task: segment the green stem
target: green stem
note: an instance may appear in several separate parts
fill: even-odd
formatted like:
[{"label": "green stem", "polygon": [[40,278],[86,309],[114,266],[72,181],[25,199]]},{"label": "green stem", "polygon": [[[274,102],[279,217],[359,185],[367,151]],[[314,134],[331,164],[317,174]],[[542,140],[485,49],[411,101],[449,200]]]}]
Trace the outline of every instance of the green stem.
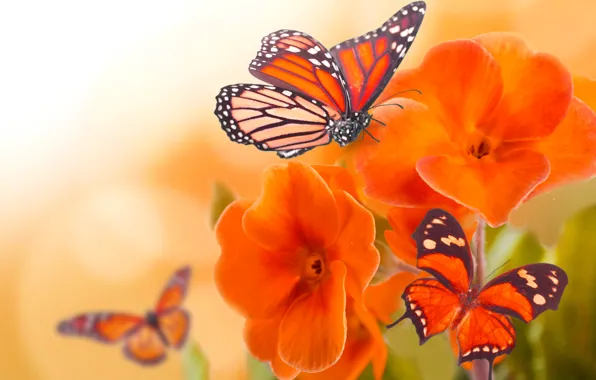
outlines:
[{"label": "green stem", "polygon": [[[485,276],[486,262],[485,252],[486,234],[485,232],[486,226],[484,219],[480,216],[478,219],[478,224],[474,236],[474,250],[476,265],[475,282],[479,289],[482,287]],[[471,380],[485,380],[494,378],[489,374],[490,368],[488,360],[474,360],[472,363],[473,367],[470,374]]]}]

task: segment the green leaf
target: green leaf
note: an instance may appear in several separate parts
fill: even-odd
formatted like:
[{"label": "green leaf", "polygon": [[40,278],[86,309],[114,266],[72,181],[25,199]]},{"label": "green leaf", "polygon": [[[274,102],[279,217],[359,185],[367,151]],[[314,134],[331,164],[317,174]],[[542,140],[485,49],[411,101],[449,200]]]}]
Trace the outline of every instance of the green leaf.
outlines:
[{"label": "green leaf", "polygon": [[[491,278],[512,269],[523,265],[542,261],[546,251],[534,234],[521,231],[505,226],[500,228],[499,232],[494,235],[492,243],[487,253],[487,274]],[[516,330],[516,347],[510,355],[505,359],[504,363],[507,367],[507,373],[515,379],[526,380],[539,380],[539,374],[536,370],[536,365],[543,360],[539,342],[533,337],[532,329],[538,327],[541,321],[534,321],[530,325],[514,319],[513,323]]]},{"label": "green leaf", "polygon": [[210,222],[211,228],[214,228],[220,216],[228,205],[232,203],[236,198],[233,192],[225,185],[218,182],[214,184],[213,199],[211,203]]},{"label": "green leaf", "polygon": [[185,380],[209,380],[209,364],[207,359],[197,343],[193,342],[186,345],[182,353],[182,357],[184,377]]},{"label": "green leaf", "polygon": [[[419,339],[412,324],[407,320],[387,331],[386,336],[389,345],[394,351],[397,356],[403,360],[412,360],[418,369],[420,376],[411,378],[414,380],[424,380],[451,379],[455,373],[457,367],[455,355],[451,349],[447,334],[441,334],[434,337],[421,346],[419,344]],[[411,377],[403,377],[409,380]],[[403,312],[403,308],[398,314]]]},{"label": "green leaf", "polygon": [[[416,363],[413,359],[407,359],[399,356],[388,346],[388,358],[386,364],[385,370],[382,377],[383,380],[422,380],[423,378],[421,373]],[[374,380],[374,377],[372,368],[372,364],[369,364],[357,380]]]},{"label": "green leaf", "polygon": [[563,379],[567,380],[594,379],[596,372],[596,309],[596,242],[594,235],[596,228],[596,206],[592,206],[575,215],[565,225],[555,251],[555,262],[566,271],[569,281],[557,311],[546,311],[542,317],[544,324],[544,333],[541,338],[545,355],[544,363],[547,380],[556,380]]},{"label": "green leaf", "polygon": [[248,379],[253,380],[276,380],[275,376],[272,372],[268,363],[262,362],[255,358],[251,355],[247,354]]},{"label": "green leaf", "polygon": [[519,266],[541,261],[543,258],[546,250],[541,244],[538,239],[533,233],[523,232],[506,227],[499,232],[499,233],[494,239],[490,248],[487,252],[487,267],[486,276],[493,272],[491,278]]}]

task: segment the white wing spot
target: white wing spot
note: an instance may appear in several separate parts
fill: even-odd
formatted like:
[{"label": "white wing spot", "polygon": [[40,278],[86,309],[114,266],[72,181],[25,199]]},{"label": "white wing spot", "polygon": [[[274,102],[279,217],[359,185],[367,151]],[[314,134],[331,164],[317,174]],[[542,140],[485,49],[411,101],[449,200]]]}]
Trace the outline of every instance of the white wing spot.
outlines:
[{"label": "white wing spot", "polygon": [[465,357],[471,354],[471,351],[469,351],[465,352],[462,356],[463,357]]},{"label": "white wing spot", "polygon": [[490,347],[486,346],[484,348],[483,346],[483,351],[486,352],[490,352]]},{"label": "white wing spot", "polygon": [[423,326],[427,325],[426,324],[426,320],[424,318],[420,318],[420,321]]},{"label": "white wing spot", "polygon": [[397,45],[397,43],[398,42],[394,41],[391,46],[392,49],[396,49]]},{"label": "white wing spot", "polygon": [[533,302],[538,305],[543,305],[547,302],[546,301],[545,297],[539,294],[535,294],[533,298]]},{"label": "white wing spot", "polygon": [[383,30],[383,32],[387,30],[387,26],[383,26],[381,29],[382,32]]},{"label": "white wing spot", "polygon": [[266,56],[265,54],[266,58],[271,58],[272,56],[272,54],[266,54]]},{"label": "white wing spot", "polygon": [[278,51],[277,47],[274,46],[270,48],[271,52],[277,52]]},{"label": "white wing spot", "polygon": [[321,64],[319,61],[313,58],[309,59],[310,62],[318,66],[322,65]]},{"label": "white wing spot", "polygon": [[560,284],[559,283],[559,281],[556,277],[552,276],[549,275],[548,278],[556,285]]},{"label": "white wing spot", "polygon": [[437,244],[436,243],[434,240],[429,239],[425,239],[423,242],[423,244],[424,248],[429,250],[433,250],[435,249]]},{"label": "white wing spot", "polygon": [[285,50],[295,53],[297,53],[301,51],[300,49],[294,46],[290,46]]},{"label": "white wing spot", "polygon": [[423,331],[423,335],[426,336],[427,334],[427,327],[424,327]]},{"label": "white wing spot", "polygon": [[408,13],[407,9],[406,11],[405,9],[402,13],[402,15],[407,15]]},{"label": "white wing spot", "polygon": [[492,349],[492,353],[496,353],[499,352],[499,349],[495,347],[495,348]]},{"label": "white wing spot", "polygon": [[480,352],[480,348],[479,347],[475,347],[472,351],[473,352]]},{"label": "white wing spot", "polygon": [[290,91],[286,90],[282,91],[283,94],[287,96],[291,96],[292,94]]},{"label": "white wing spot", "polygon": [[327,60],[324,60],[322,61],[323,65],[324,65],[329,68],[331,67],[331,66]]},{"label": "white wing spot", "polygon": [[308,52],[313,55],[317,54],[317,50],[315,48],[311,48],[307,50],[309,51]]}]

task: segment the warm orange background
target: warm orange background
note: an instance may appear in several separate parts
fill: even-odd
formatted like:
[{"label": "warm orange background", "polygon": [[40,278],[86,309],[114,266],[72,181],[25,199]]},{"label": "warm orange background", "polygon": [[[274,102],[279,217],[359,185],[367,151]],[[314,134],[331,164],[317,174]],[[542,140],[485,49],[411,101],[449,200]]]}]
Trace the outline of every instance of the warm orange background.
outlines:
[{"label": "warm orange background", "polygon": [[[3,58],[0,67],[0,253],[1,309],[0,380],[124,380],[181,379],[180,355],[174,353],[164,365],[147,371],[123,359],[119,349],[55,335],[56,321],[76,312],[105,309],[141,312],[152,305],[169,275],[179,266],[189,262],[195,270],[187,305],[194,314],[192,336],[199,341],[211,361],[213,379],[244,379],[244,349],[241,337],[242,320],[217,296],[211,272],[219,250],[206,223],[213,180],[224,180],[243,196],[255,196],[260,186],[260,170],[278,158],[228,141],[213,115],[214,97],[222,85],[255,80],[246,71],[263,35],[281,28],[294,28],[311,34],[328,46],[378,27],[407,1],[321,0],[284,1],[274,0],[174,0],[159,2],[135,0],[40,1],[15,2],[2,11]],[[596,4],[593,0],[429,0],[425,22],[402,67],[415,66],[429,47],[441,41],[492,31],[510,30],[523,33],[535,48],[558,55],[574,74],[596,76],[596,30],[593,26]],[[532,201],[512,215],[514,222],[539,232],[545,243],[553,243],[562,221],[583,206],[596,202],[596,181],[567,187]],[[310,153],[305,159],[316,160],[317,153]]]}]

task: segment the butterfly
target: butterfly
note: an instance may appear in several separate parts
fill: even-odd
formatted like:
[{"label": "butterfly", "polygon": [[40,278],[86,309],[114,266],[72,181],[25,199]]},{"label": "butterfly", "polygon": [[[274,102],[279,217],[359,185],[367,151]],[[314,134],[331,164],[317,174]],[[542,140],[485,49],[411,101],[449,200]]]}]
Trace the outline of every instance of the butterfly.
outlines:
[{"label": "butterfly", "polygon": [[56,328],[60,335],[88,337],[103,343],[113,344],[124,340],[123,352],[126,357],[141,365],[155,365],[161,363],[166,357],[166,347],[172,347],[178,349],[182,348],[187,339],[190,325],[189,313],[181,308],[181,303],[185,297],[191,272],[190,267],[183,267],[174,273],[163,290],[159,299],[154,309],[147,312],[145,316],[114,312],[96,312],[79,314],[60,322]]},{"label": "butterfly", "polygon": [[275,151],[280,158],[296,157],[318,146],[327,145],[334,139],[341,147],[355,141],[374,119],[369,112],[400,64],[414,40],[423,20],[426,10],[426,3],[418,0],[403,7],[380,27],[361,36],[341,43],[328,50],[319,42],[308,34],[293,30],[283,29],[270,34],[262,39],[261,48],[249,66],[249,73],[271,85],[236,84],[223,87],[216,97],[216,108],[214,112],[230,140],[246,145],[251,144],[264,151]]},{"label": "butterfly", "polygon": [[386,328],[390,328],[407,318],[411,320],[422,344],[431,337],[449,328],[454,329],[459,349],[459,364],[473,360],[484,359],[489,362],[491,378],[493,361],[499,356],[510,353],[516,345],[516,333],[510,317],[516,317],[528,323],[548,309],[556,310],[568,281],[567,274],[560,267],[545,263],[524,265],[497,276],[480,289],[473,284],[473,261],[468,242],[461,226],[452,215],[441,209],[432,209],[426,215],[412,236],[417,246],[417,267],[435,278],[419,278],[408,285],[402,295],[406,308],[405,314]]}]

